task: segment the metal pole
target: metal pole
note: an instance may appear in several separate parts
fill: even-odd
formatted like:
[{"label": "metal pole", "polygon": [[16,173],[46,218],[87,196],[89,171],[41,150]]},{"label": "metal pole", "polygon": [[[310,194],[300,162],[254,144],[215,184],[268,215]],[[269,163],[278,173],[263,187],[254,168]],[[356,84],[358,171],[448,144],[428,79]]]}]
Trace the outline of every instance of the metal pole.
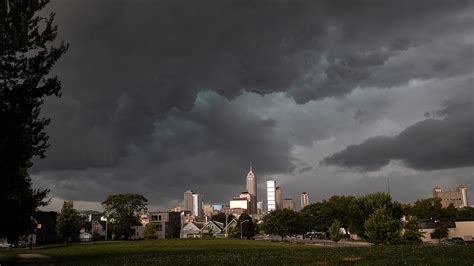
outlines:
[{"label": "metal pole", "polygon": [[226,239],[228,236],[228,214],[226,214],[226,219],[225,234]]},{"label": "metal pole", "polygon": [[106,232],[105,241],[109,240],[108,239],[108,233],[107,229],[108,223],[108,218],[106,221]]},{"label": "metal pole", "polygon": [[243,224],[242,220],[240,223],[240,227],[241,239],[243,239],[242,228],[242,222]]}]

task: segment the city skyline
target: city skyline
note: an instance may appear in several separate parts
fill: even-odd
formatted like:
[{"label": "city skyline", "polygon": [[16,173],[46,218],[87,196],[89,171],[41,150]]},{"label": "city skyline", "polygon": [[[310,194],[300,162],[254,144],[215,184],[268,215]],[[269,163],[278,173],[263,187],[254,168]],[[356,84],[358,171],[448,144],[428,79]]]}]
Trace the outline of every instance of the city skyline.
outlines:
[{"label": "city skyline", "polygon": [[[239,2],[230,8],[224,1],[205,0],[187,3],[186,8],[175,1],[108,2],[103,0],[87,2],[52,0],[43,12],[56,12],[55,22],[59,25],[57,39],[70,44],[70,48],[55,65],[51,74],[60,77],[63,97],[46,99],[41,113],[52,121],[45,130],[50,143],[45,159],[35,160],[30,172],[34,187],[50,189],[54,208],[63,198],[98,206],[110,194],[132,192],[146,195],[151,205],[161,209],[180,204],[183,191],[190,188],[205,195],[209,202],[218,202],[246,187],[245,180],[249,160],[253,161],[257,179],[257,196],[265,192],[265,180],[273,179],[284,188],[284,196],[297,200],[302,191],[309,193],[316,202],[334,195],[360,195],[385,190],[389,179],[393,199],[403,202],[429,197],[433,186],[454,187],[460,185],[474,188],[474,145],[472,140],[474,119],[474,97],[472,90],[474,36],[473,27],[474,6],[471,1],[408,1],[404,4],[392,1],[363,2],[351,6],[337,1],[261,1],[257,3]],[[467,197],[474,198],[472,188]]]}]

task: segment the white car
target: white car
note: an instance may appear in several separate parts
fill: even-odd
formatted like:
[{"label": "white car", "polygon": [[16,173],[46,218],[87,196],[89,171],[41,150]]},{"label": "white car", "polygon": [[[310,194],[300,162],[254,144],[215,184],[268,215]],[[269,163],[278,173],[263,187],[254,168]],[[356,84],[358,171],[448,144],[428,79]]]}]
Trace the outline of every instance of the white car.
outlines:
[{"label": "white car", "polygon": [[12,245],[6,242],[1,242],[0,244],[0,248],[10,248],[10,245]]}]

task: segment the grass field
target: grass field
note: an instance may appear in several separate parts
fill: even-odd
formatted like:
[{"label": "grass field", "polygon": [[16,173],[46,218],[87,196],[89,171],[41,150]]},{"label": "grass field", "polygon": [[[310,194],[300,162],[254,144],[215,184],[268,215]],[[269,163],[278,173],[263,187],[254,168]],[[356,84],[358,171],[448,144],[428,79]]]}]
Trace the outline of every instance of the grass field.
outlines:
[{"label": "grass field", "polygon": [[281,265],[292,264],[296,265],[307,264],[315,265],[350,264],[434,265],[474,265],[474,245],[462,246],[426,246],[422,245],[410,246],[384,246],[335,248],[259,241],[215,239],[207,240],[189,240],[175,239],[167,240],[134,241],[114,243],[77,244],[49,246],[36,249],[11,252],[5,251],[0,252],[0,265],[12,264],[16,254],[25,253],[45,254],[61,265],[192,265],[247,265]]}]

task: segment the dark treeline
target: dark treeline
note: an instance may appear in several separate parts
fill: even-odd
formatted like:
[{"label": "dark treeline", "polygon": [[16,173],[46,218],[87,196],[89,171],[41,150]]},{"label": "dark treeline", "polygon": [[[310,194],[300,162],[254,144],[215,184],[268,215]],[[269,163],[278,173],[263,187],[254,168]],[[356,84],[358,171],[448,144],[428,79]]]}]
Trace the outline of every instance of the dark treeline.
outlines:
[{"label": "dark treeline", "polygon": [[309,232],[323,232],[337,241],[339,236],[335,236],[330,231],[331,226],[336,223],[347,232],[357,235],[363,239],[376,244],[420,243],[422,234],[419,229],[418,222],[423,220],[447,222],[457,220],[474,218],[474,208],[469,207],[461,209],[457,209],[451,205],[447,208],[442,208],[441,199],[433,198],[419,200],[412,204],[402,204],[393,200],[387,193],[377,193],[363,196],[333,196],[326,200],[308,205],[299,212],[285,209],[272,212],[264,218],[265,229],[266,233],[278,235],[282,237],[294,235],[303,235]]}]

